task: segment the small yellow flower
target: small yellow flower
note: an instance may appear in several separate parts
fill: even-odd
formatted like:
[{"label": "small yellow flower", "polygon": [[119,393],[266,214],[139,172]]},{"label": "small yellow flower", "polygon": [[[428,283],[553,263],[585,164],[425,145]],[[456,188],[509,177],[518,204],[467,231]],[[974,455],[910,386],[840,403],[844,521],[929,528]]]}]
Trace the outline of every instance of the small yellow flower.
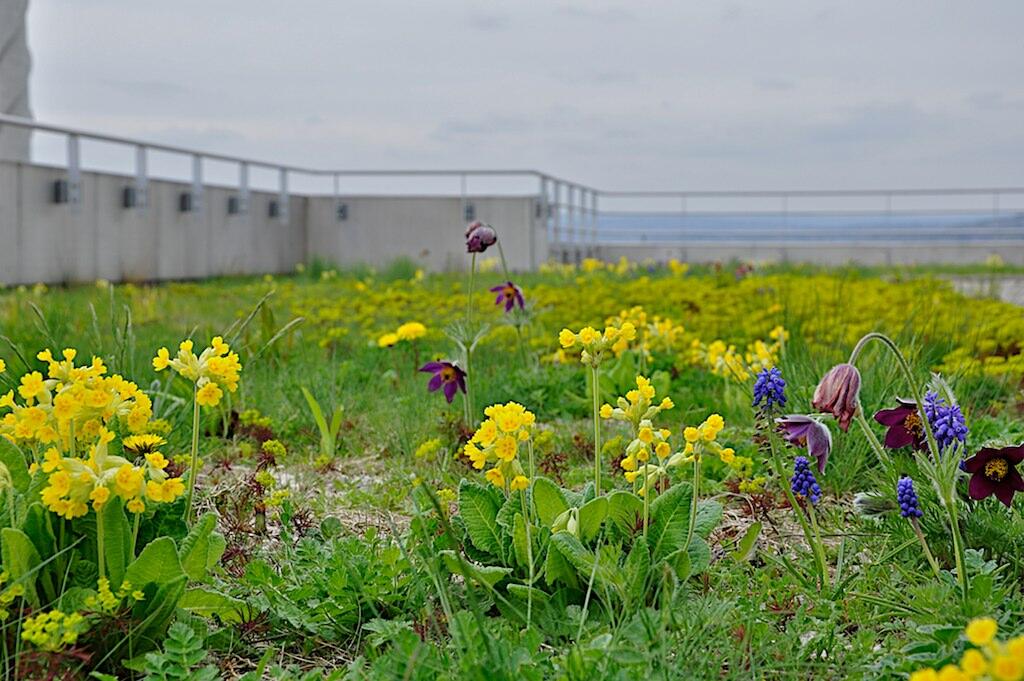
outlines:
[{"label": "small yellow flower", "polygon": [[485,476],[487,480],[497,487],[504,487],[504,476],[500,470],[496,468],[492,468],[486,472]]},{"label": "small yellow flower", "polygon": [[687,427],[684,431],[684,439],[689,443],[696,443],[700,438],[700,433],[697,428],[693,427]]},{"label": "small yellow flower", "polygon": [[525,490],[529,485],[529,479],[522,475],[517,475],[511,482],[509,487],[511,491],[516,491]]},{"label": "small yellow flower", "polygon": [[965,651],[960,663],[962,671],[970,677],[975,677],[986,673],[988,666],[987,659],[981,651],[972,648]]},{"label": "small yellow flower", "polygon": [[909,677],[909,681],[938,681],[938,673],[933,669],[923,669],[911,673]]},{"label": "small yellow flower", "polygon": [[1024,660],[1007,655],[998,655],[992,660],[990,672],[992,677],[998,681],[1020,681],[1024,676]]},{"label": "small yellow flower", "polygon": [[379,337],[377,343],[379,347],[383,348],[392,347],[398,343],[400,339],[397,333],[389,333],[384,334]]},{"label": "small yellow flower", "polygon": [[607,419],[611,418],[613,410],[612,405],[605,403],[607,404],[602,405],[600,409],[600,414],[601,418]]},{"label": "small yellow flower", "polygon": [[576,334],[566,328],[559,333],[559,343],[564,348],[570,348],[576,343]]},{"label": "small yellow flower", "polygon": [[159,372],[167,368],[170,363],[170,357],[168,349],[165,347],[161,347],[158,351],[157,356],[152,361],[154,369]]},{"label": "small yellow flower", "polygon": [[223,395],[222,391],[216,383],[208,382],[199,389],[196,394],[196,401],[202,406],[216,406],[220,401]]},{"label": "small yellow flower", "polygon": [[965,630],[965,635],[969,642],[976,646],[986,646],[994,640],[998,630],[998,625],[996,621],[990,617],[974,618],[968,624]]},{"label": "small yellow flower", "polygon": [[518,452],[518,446],[517,441],[513,436],[506,435],[499,438],[495,446],[495,455],[503,461],[508,462],[512,461]]}]

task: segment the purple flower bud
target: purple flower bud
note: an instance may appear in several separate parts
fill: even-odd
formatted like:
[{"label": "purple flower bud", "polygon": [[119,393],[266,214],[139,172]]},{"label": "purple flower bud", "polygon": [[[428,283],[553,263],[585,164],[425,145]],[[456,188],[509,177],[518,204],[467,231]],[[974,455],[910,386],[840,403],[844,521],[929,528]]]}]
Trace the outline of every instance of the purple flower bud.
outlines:
[{"label": "purple flower bud", "polygon": [[809,454],[816,458],[819,473],[823,473],[830,454],[832,443],[831,433],[827,426],[812,418],[804,415],[789,415],[776,419],[779,431],[787,442],[796,446],[806,448]]},{"label": "purple flower bud", "polygon": [[495,230],[489,225],[480,221],[474,221],[468,225],[465,233],[467,252],[472,253],[481,253],[498,241]]},{"label": "purple flower bud", "polygon": [[859,405],[858,397],[861,381],[859,371],[851,364],[845,363],[834,366],[822,379],[816,389],[812,401],[812,406],[820,412],[825,413],[831,413],[837,420],[839,426],[844,432],[848,430],[852,418],[856,415]]}]

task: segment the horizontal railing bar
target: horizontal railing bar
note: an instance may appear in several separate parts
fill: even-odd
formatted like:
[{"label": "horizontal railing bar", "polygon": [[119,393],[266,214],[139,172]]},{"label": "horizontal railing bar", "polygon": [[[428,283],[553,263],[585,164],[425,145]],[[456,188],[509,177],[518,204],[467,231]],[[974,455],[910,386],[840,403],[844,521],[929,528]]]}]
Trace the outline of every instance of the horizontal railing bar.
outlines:
[{"label": "horizontal railing bar", "polygon": [[731,190],[709,191],[654,191],[636,190],[624,191],[618,190],[601,192],[602,197],[607,198],[788,198],[815,197],[866,197],[949,195],[973,195],[1018,194],[1024,193],[1024,187],[983,187],[981,188],[946,188],[926,189],[922,188],[900,189],[808,190]]},{"label": "horizontal railing bar", "polygon": [[[923,217],[949,215],[975,215],[992,219],[994,215],[990,207],[976,209],[913,209],[841,210],[733,211],[670,212],[656,211],[601,211],[602,215],[620,218],[633,217],[640,219],[647,219],[658,217],[667,219],[729,217],[799,217],[803,216],[814,217],[877,216],[877,217],[918,215]],[[998,219],[1010,219],[1015,216],[1024,215],[1024,208],[1003,207],[999,209]]]}]

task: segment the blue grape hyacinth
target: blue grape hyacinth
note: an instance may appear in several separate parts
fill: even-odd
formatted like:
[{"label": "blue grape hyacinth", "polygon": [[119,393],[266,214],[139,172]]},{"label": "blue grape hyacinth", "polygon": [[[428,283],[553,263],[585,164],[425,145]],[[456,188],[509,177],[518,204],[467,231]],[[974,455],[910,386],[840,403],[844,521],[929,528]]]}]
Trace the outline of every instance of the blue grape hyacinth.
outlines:
[{"label": "blue grape hyacinth", "polygon": [[934,391],[929,391],[924,398],[924,410],[936,440],[940,453],[957,443],[965,443],[968,431],[964,416],[959,406],[954,404],[950,405]]},{"label": "blue grape hyacinth", "polygon": [[920,518],[923,514],[919,507],[919,501],[914,487],[913,480],[909,477],[901,477],[897,484],[897,501],[900,507],[901,516],[905,518]]},{"label": "blue grape hyacinth", "polygon": [[819,502],[821,494],[821,489],[810,466],[810,461],[805,457],[799,456],[795,458],[794,469],[794,474],[791,479],[791,489],[794,494],[807,498],[813,506]]},{"label": "blue grape hyacinth", "polygon": [[777,367],[761,369],[756,378],[753,390],[753,407],[758,408],[763,412],[771,411],[774,407],[783,407],[786,403],[785,389],[786,383]]}]

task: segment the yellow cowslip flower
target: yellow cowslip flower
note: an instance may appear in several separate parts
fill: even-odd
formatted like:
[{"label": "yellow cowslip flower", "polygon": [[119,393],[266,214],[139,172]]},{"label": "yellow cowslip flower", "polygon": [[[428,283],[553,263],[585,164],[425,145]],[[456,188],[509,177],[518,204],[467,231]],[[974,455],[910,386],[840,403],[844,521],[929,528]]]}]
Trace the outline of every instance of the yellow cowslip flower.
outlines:
[{"label": "yellow cowslip flower", "polygon": [[377,345],[381,348],[387,348],[392,347],[398,343],[400,339],[396,333],[389,332],[382,335],[378,338]]},{"label": "yellow cowslip flower", "polygon": [[947,664],[939,670],[937,677],[939,681],[968,681],[967,677],[957,665],[951,664]]},{"label": "yellow cowslip flower", "polygon": [[694,427],[686,427],[683,434],[685,441],[692,444],[696,442],[701,439],[701,435],[699,430]]},{"label": "yellow cowslip flower", "polygon": [[196,393],[196,401],[202,406],[216,406],[220,401],[224,393],[217,384],[213,382],[206,382]]},{"label": "yellow cowslip flower", "polygon": [[992,617],[979,617],[971,620],[965,629],[965,635],[969,642],[976,646],[983,646],[987,645],[993,641],[998,631],[998,624]]},{"label": "yellow cowslip flower", "polygon": [[110,489],[104,486],[100,486],[95,488],[94,488],[89,497],[91,499],[94,510],[99,511],[110,498]]},{"label": "yellow cowslip flower", "polygon": [[601,418],[608,419],[612,417],[613,412],[613,408],[610,404],[606,404],[602,405],[600,409],[600,414]]},{"label": "yellow cowslip flower", "polygon": [[144,486],[144,471],[128,463],[124,463],[118,468],[114,476],[115,492],[124,499],[128,499],[139,495]]},{"label": "yellow cowslip flower", "polygon": [[6,371],[7,366],[4,360],[0,358],[0,373],[5,373]]},{"label": "yellow cowslip flower", "polygon": [[503,461],[508,462],[512,461],[516,456],[518,452],[518,446],[516,438],[506,435],[498,439],[495,445],[495,454],[497,458]]},{"label": "yellow cowslip flower", "polygon": [[22,639],[45,651],[55,652],[67,645],[72,645],[76,642],[79,635],[88,629],[88,625],[84,617],[78,613],[66,614],[58,610],[52,610],[25,619],[22,626]]},{"label": "yellow cowslip flower", "polygon": [[999,654],[994,657],[991,662],[990,671],[991,677],[997,681],[1020,681],[1024,676],[1024,659],[1004,654]]},{"label": "yellow cowslip flower", "polygon": [[910,674],[908,681],[938,681],[938,673],[933,669],[921,669]]},{"label": "yellow cowslip flower", "polygon": [[1024,659],[1024,635],[1015,637],[1006,643],[1006,649],[1008,653],[1020,659]]},{"label": "yellow cowslip flower", "polygon": [[471,441],[465,445],[464,450],[465,455],[470,459],[474,468],[478,470],[482,470],[486,464],[487,458],[486,454],[479,449]]},{"label": "yellow cowslip flower", "polygon": [[576,334],[566,328],[559,333],[559,342],[562,348],[570,348],[574,346],[577,339]]},{"label": "yellow cowslip flower", "polygon": [[500,469],[496,468],[492,468],[486,472],[485,476],[487,480],[497,487],[504,487],[505,481],[504,476]]},{"label": "yellow cowslip flower", "polygon": [[578,338],[581,344],[585,346],[594,344],[597,341],[601,339],[601,335],[593,328],[588,326],[581,329],[578,335]]},{"label": "yellow cowslip flower", "polygon": [[522,475],[517,475],[510,483],[509,487],[511,491],[519,491],[524,490],[528,488],[530,483],[528,478]]},{"label": "yellow cowslip flower", "polygon": [[988,671],[988,662],[986,657],[981,651],[972,648],[965,651],[961,659],[960,664],[961,669],[968,677],[973,678],[980,676]]},{"label": "yellow cowslip flower", "polygon": [[24,400],[33,400],[45,390],[42,373],[34,371],[21,377],[19,390],[18,391]]},{"label": "yellow cowslip flower", "polygon": [[640,428],[638,432],[637,437],[640,441],[646,444],[650,444],[654,438],[654,433],[653,429],[649,426],[645,426]]},{"label": "yellow cowslip flower", "polygon": [[[193,353],[194,343],[190,340],[182,341],[179,345],[179,351],[173,359],[166,348],[161,348],[153,361],[154,370],[161,371],[170,368],[183,377],[195,383],[201,389],[209,383],[214,383],[221,389],[235,393],[242,368],[237,353],[231,352],[229,345],[218,335],[211,340],[211,345],[205,349],[198,356]],[[211,402],[215,391],[208,390],[206,394],[207,406],[211,406],[219,402],[219,395],[216,402]]]},{"label": "yellow cowslip flower", "polygon": [[152,501],[168,503],[173,501],[184,493],[185,489],[184,484],[180,477],[176,477],[160,481],[151,480],[147,482],[145,493],[146,497]]}]

